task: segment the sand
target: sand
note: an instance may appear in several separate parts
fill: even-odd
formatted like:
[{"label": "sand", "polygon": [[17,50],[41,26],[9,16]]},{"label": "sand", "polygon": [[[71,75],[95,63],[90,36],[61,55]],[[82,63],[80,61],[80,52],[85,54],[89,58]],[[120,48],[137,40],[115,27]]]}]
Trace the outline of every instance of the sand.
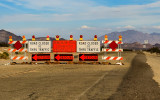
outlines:
[{"label": "sand", "polygon": [[147,62],[151,67],[151,68],[153,71],[154,75],[153,79],[157,82],[158,82],[160,88],[160,56],[159,56],[155,54],[151,54],[147,52],[145,52],[147,60]]}]

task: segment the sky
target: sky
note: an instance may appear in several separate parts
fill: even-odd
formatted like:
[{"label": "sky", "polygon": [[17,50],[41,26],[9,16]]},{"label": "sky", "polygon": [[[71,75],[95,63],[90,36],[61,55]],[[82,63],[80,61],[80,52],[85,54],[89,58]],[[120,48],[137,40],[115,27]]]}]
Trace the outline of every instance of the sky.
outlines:
[{"label": "sky", "polygon": [[64,38],[68,38],[72,34],[75,38],[79,38],[79,35],[83,35],[87,39],[93,37],[96,35],[101,36],[101,35],[116,31],[132,30],[136,30],[148,33],[156,32],[160,32],[160,0],[0,0],[0,29],[4,29],[8,31],[12,32],[17,35],[26,35],[27,38],[31,38],[32,34],[38,37],[44,37],[48,35],[55,38],[55,35],[59,35]]}]

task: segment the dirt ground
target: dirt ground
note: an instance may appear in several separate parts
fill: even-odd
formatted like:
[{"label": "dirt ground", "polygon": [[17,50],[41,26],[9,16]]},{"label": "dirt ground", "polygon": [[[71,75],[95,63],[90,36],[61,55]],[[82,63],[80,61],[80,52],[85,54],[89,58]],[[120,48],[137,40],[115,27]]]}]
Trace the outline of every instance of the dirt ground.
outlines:
[{"label": "dirt ground", "polygon": [[[106,99],[113,95],[117,90],[117,89],[123,80],[124,75],[127,73],[131,65],[131,63],[133,59],[136,55],[136,53],[132,52],[124,52],[123,55],[124,59],[123,63],[126,64],[122,66],[116,65],[83,65],[79,64],[75,65],[70,64],[66,65],[65,64],[45,65],[13,65],[5,66],[2,64],[0,64],[0,100],[99,100]],[[2,60],[0,63],[4,63],[9,62],[6,60]]]},{"label": "dirt ground", "polygon": [[109,98],[108,100],[160,100],[160,88],[158,87],[158,83],[153,80],[153,71],[152,71],[150,66],[146,63],[146,56],[143,54],[139,54],[133,59],[132,64],[132,65],[128,72],[123,79],[123,81],[119,87],[116,93]]},{"label": "dirt ground", "polygon": [[145,52],[147,60],[147,62],[151,67],[151,68],[153,71],[154,76],[153,79],[157,82],[158,82],[160,88],[160,55],[152,54],[151,54],[147,52]]}]

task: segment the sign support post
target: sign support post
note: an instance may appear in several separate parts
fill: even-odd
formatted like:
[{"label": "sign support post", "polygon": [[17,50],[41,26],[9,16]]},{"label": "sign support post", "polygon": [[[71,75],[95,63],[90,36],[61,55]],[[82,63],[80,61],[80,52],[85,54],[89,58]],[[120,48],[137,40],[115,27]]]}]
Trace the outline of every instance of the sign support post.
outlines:
[{"label": "sign support post", "polygon": [[[26,39],[24,35],[23,37],[23,41],[26,41]],[[26,45],[28,44],[24,44],[24,49],[26,49]],[[24,55],[26,56],[26,51]],[[26,59],[24,60],[25,62],[26,64]]]},{"label": "sign support post", "polygon": [[[94,36],[94,41],[97,41],[97,35]],[[99,62],[95,61],[94,60],[93,64],[97,64]],[[94,54],[96,54],[95,52]]]}]

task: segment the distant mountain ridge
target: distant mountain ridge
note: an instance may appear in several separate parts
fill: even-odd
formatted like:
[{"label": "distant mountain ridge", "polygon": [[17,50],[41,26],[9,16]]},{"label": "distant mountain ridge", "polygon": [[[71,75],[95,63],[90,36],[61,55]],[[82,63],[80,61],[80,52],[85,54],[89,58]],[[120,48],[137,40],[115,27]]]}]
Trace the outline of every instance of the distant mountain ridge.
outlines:
[{"label": "distant mountain ridge", "polygon": [[[138,31],[132,30],[126,30],[128,31],[117,32],[113,32],[106,35],[108,35],[108,39],[111,40],[118,40],[118,36],[121,35],[122,35],[123,39],[123,42],[126,43],[131,43],[138,42],[143,44],[144,42],[144,40],[149,40],[149,43],[152,44],[160,43],[160,33],[153,33],[149,34]],[[101,36],[97,39],[100,40],[104,40],[104,34],[103,36]]]},{"label": "distant mountain ridge", "polygon": [[[123,39],[123,42],[126,43],[131,43],[138,42],[142,44],[144,43],[144,40],[149,40],[149,44],[153,44],[152,45],[157,43],[160,44],[160,33],[154,33],[156,32],[149,34],[138,31],[132,30],[126,30],[128,31],[117,32],[113,32],[106,35],[108,35],[108,39],[111,40],[118,40],[119,35],[122,35]],[[22,40],[22,37],[20,36],[18,36],[12,33],[5,30],[0,30],[0,42],[5,42],[7,43],[9,39],[9,36],[13,36],[12,37],[14,41],[18,40]],[[38,37],[35,39],[40,41],[42,40],[46,40],[46,37]],[[99,37],[98,36],[98,40],[104,40],[104,35],[103,35]],[[56,40],[55,39],[54,37],[50,37],[51,42],[52,40]],[[60,38],[60,40],[65,40],[64,38]],[[31,40],[30,38],[29,40]]]},{"label": "distant mountain ridge", "polygon": [[[3,42],[8,43],[9,39],[9,36],[12,36],[13,41],[23,40],[22,39],[22,37],[20,36],[18,36],[8,31],[2,29],[1,31],[0,29],[0,42]],[[37,37],[36,40],[39,41],[45,41],[46,39],[46,37]],[[55,40],[55,38],[51,37],[50,38],[51,41]],[[60,38],[60,40],[66,40],[64,38]],[[33,39],[29,39],[27,40],[31,40]]]},{"label": "distant mountain ridge", "polygon": [[6,44],[9,40],[9,36],[12,36],[12,39],[15,40],[22,40],[22,37],[20,36],[18,36],[12,33],[2,29],[1,31],[0,29],[0,42],[5,42]]}]

